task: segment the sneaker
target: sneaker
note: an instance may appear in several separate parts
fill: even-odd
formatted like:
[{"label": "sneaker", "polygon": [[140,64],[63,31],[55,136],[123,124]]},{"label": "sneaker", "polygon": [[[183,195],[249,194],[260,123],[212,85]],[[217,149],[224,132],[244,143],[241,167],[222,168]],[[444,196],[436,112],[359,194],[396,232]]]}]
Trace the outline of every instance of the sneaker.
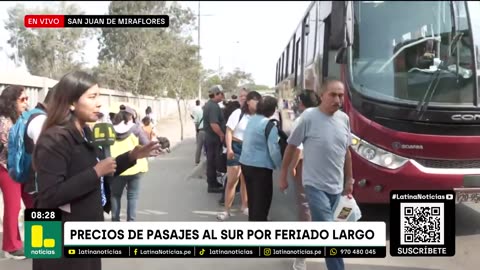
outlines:
[{"label": "sneaker", "polygon": [[249,210],[250,209],[246,208],[242,210],[242,213],[247,216],[249,215]]},{"label": "sneaker", "polygon": [[222,212],[217,215],[217,219],[220,221],[224,221],[228,219],[230,216],[231,218],[231,213],[230,213],[226,211]]},{"label": "sneaker", "polygon": [[5,252],[5,257],[9,259],[20,260],[26,259],[26,256],[24,254],[24,250],[22,249],[11,252]]},{"label": "sneaker", "polygon": [[227,174],[225,173],[218,173],[217,171],[217,180],[218,184],[219,184],[223,187],[224,187],[227,179]]},{"label": "sneaker", "polygon": [[306,270],[306,259],[304,258],[296,258],[293,264],[293,270]]}]

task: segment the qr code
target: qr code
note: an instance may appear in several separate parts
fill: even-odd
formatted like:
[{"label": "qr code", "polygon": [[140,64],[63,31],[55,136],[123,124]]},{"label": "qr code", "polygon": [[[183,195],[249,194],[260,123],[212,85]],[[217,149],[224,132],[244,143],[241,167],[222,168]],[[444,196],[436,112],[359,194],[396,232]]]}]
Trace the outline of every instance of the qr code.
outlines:
[{"label": "qr code", "polygon": [[401,203],[400,209],[401,211],[401,235],[400,237],[401,245],[444,245],[444,203]]}]

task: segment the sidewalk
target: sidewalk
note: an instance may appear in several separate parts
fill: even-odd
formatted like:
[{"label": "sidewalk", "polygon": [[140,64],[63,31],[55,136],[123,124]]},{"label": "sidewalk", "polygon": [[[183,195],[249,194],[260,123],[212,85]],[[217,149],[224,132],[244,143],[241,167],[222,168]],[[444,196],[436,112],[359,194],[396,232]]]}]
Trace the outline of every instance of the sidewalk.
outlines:
[{"label": "sidewalk", "polygon": [[[158,136],[166,137],[170,140],[171,146],[170,148],[174,151],[175,146],[181,142],[181,131],[179,118],[177,112],[165,118],[161,119],[157,122],[156,129]],[[189,115],[189,112],[187,111],[185,124],[184,125],[184,140],[190,138],[195,138],[195,131],[193,122]],[[3,217],[4,209],[3,196],[0,190],[0,233],[3,233]],[[24,207],[22,202],[22,207],[21,214],[19,218],[23,221],[23,211]],[[192,167],[194,163],[193,156],[192,157]],[[195,147],[195,144],[192,144],[192,147]]]}]

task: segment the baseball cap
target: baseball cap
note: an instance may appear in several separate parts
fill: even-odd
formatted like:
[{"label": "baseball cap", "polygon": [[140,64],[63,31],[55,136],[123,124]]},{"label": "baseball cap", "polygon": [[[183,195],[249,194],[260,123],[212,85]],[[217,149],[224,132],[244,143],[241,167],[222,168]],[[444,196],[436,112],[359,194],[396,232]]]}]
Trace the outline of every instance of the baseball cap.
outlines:
[{"label": "baseball cap", "polygon": [[215,94],[222,93],[223,91],[223,89],[221,85],[216,85],[212,87],[209,90],[209,94]]},{"label": "baseball cap", "polygon": [[136,116],[136,112],[130,107],[129,106],[121,105],[120,108],[120,110],[122,110],[134,116]]}]

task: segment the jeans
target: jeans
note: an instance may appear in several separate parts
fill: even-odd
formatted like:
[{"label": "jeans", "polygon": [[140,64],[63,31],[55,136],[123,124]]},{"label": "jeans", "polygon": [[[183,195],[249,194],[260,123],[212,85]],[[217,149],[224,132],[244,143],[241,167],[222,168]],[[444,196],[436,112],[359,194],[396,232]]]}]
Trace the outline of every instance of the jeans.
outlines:
[{"label": "jeans", "polygon": [[[333,221],[333,208],[341,197],[341,194],[330,194],[308,185],[304,187],[307,200],[309,205],[312,221]],[[328,270],[345,270],[343,258],[325,258],[326,264]]]},{"label": "jeans", "polygon": [[240,165],[239,161],[242,149],[242,142],[234,141],[232,141],[232,149],[234,153],[234,159],[231,160],[227,159],[226,160],[226,166],[240,166]]},{"label": "jeans", "polygon": [[122,198],[123,191],[126,185],[127,191],[127,221],[134,221],[136,218],[136,211],[137,203],[139,195],[139,190],[140,180],[142,173],[134,175],[122,176],[118,176],[114,178],[111,182],[111,201],[112,221],[120,221],[121,198]]}]

